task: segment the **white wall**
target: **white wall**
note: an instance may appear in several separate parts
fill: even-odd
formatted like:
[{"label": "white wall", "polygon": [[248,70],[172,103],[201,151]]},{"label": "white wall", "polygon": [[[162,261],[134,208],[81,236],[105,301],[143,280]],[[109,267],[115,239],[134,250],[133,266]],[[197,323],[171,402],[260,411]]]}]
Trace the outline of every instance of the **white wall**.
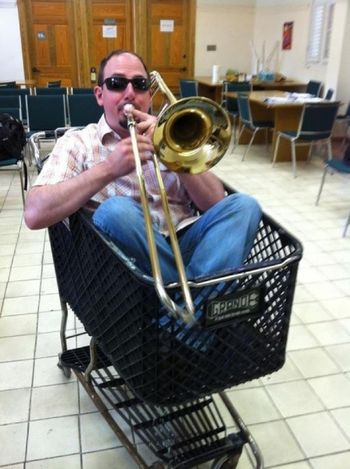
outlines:
[{"label": "white wall", "polygon": [[[195,57],[195,76],[206,76],[211,75],[212,65],[220,65],[220,70],[222,76],[228,68],[237,69],[242,72],[251,73],[251,63],[250,42],[254,33],[255,6],[226,5],[227,1],[210,5],[207,0],[203,3],[197,3]],[[207,51],[207,45],[216,45],[216,51]]]},{"label": "white wall", "polygon": [[2,1],[0,4],[0,65],[0,81],[24,80],[24,73],[22,57],[19,22],[16,2],[6,2]]},{"label": "white wall", "polygon": [[299,0],[295,3],[291,1],[278,5],[273,0],[260,0],[256,10],[254,33],[254,41],[258,51],[261,51],[264,43],[268,54],[277,40],[281,44],[283,22],[294,21],[292,49],[284,51],[279,46],[279,58],[278,71],[290,78],[306,81],[313,79],[323,81],[325,90],[330,87],[337,90],[338,76],[342,60],[341,53],[343,44],[345,45],[345,31],[348,0],[337,0],[335,10],[330,51],[330,58],[327,63],[322,64],[306,65],[306,52],[310,22],[311,0]]}]

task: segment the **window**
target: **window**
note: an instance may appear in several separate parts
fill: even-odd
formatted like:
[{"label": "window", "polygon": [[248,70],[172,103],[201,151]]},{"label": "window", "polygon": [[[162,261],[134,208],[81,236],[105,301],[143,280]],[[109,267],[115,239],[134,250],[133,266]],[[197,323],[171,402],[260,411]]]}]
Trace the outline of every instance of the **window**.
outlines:
[{"label": "window", "polygon": [[311,10],[311,19],[307,52],[307,57],[306,61],[308,64],[317,63],[326,63],[329,57],[331,36],[333,23],[335,0],[313,0]]}]

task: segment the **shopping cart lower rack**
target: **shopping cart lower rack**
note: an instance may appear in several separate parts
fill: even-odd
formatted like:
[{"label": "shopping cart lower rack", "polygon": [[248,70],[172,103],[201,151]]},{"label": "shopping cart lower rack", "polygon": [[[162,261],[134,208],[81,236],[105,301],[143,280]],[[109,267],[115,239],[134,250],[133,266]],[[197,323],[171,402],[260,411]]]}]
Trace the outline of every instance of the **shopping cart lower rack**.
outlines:
[{"label": "shopping cart lower rack", "polygon": [[[298,265],[302,255],[302,247],[298,241],[268,216],[264,214],[252,249],[244,265],[220,278],[208,277],[197,283],[190,282],[191,292],[196,308],[204,311],[197,327],[187,327],[166,314],[153,287],[153,279],[143,274],[135,266],[115,245],[95,228],[87,212],[80,210],[66,222],[61,222],[49,228],[49,232],[62,308],[61,345],[59,365],[68,377],[72,369],[103,416],[140,467],[190,468],[211,460],[213,468],[235,468],[243,447],[248,448],[257,468],[263,468],[262,456],[252,436],[223,390],[274,372],[284,365],[288,331]],[[80,320],[91,338],[90,346],[68,349],[66,329],[68,305]],[[138,442],[144,442],[158,460],[149,466],[138,448]],[[176,302],[180,294],[179,284],[166,286],[168,293]],[[121,430],[120,419],[129,424],[133,437],[129,437]],[[233,419],[225,424],[220,409]]]}]

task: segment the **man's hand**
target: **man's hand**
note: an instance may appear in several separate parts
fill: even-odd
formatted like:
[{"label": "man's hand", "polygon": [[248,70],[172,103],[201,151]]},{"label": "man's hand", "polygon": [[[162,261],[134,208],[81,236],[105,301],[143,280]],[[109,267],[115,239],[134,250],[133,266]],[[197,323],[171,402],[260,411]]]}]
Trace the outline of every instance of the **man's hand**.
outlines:
[{"label": "man's hand", "polygon": [[133,110],[133,115],[137,123],[136,128],[137,133],[140,134],[145,135],[151,138],[153,137],[153,135],[156,125],[157,121],[156,117],[147,113],[142,112],[136,109]]}]

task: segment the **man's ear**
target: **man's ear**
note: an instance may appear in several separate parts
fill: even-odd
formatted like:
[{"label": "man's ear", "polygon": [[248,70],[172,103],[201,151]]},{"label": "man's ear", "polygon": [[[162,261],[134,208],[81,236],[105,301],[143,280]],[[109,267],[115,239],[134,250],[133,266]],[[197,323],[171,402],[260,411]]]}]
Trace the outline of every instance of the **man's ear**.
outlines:
[{"label": "man's ear", "polygon": [[94,91],[95,96],[98,104],[101,106],[103,106],[102,88],[103,87],[97,86],[95,86]]}]

